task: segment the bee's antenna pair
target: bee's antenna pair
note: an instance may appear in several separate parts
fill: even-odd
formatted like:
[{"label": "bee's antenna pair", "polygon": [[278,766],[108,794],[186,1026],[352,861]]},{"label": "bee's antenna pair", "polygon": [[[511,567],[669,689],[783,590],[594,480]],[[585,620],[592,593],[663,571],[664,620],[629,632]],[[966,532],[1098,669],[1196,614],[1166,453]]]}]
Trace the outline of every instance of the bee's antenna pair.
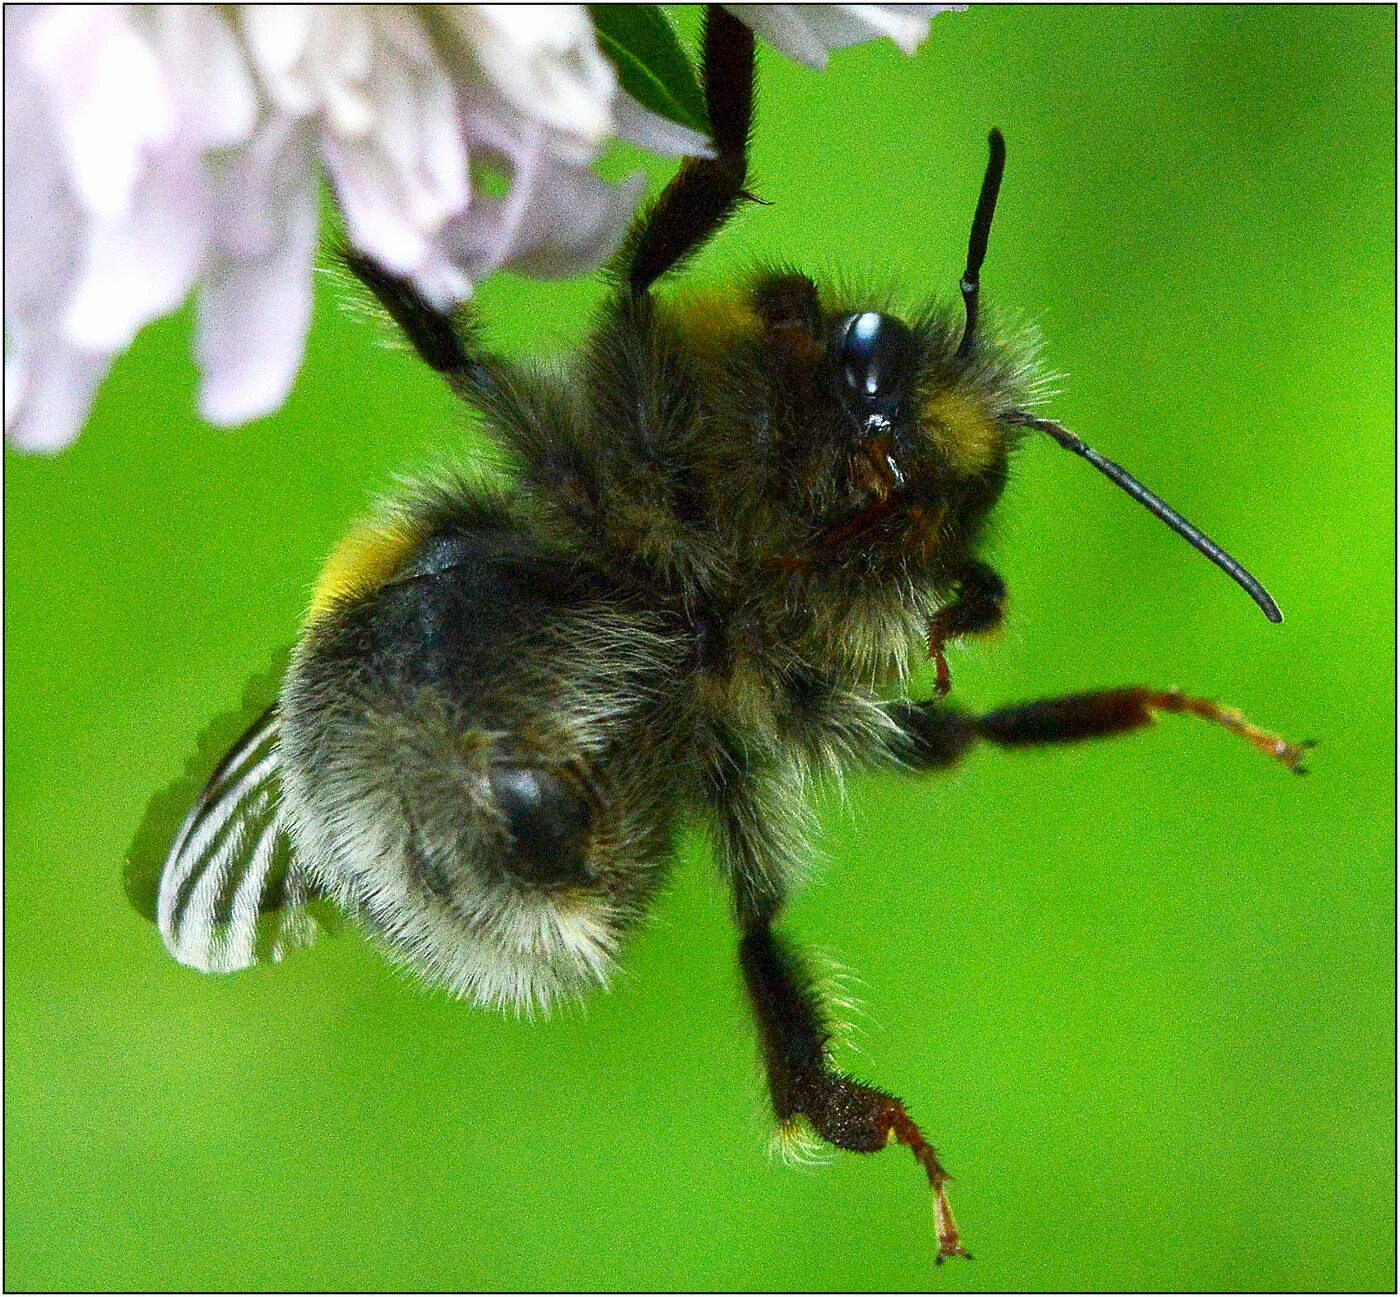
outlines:
[{"label": "bee's antenna pair", "polygon": [[[1227,574],[1254,600],[1271,623],[1282,622],[1282,613],[1268,592],[1242,565],[1115,462],[1104,457],[1058,423],[1018,410],[1003,416],[1003,422],[1044,432],[1060,445],[1086,460]],[[989,155],[969,238],[967,265],[960,283],[966,314],[965,328],[956,356],[966,359],[975,343],[978,318],[980,271],[984,261],[1006,159],[1005,141],[1000,131],[994,128],[988,136]]]}]

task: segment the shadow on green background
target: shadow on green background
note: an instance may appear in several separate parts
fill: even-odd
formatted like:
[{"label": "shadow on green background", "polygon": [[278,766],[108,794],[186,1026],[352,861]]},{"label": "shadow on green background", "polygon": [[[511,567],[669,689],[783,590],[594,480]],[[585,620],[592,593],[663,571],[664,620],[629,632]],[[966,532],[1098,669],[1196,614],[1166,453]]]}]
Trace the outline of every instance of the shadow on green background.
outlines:
[{"label": "shadow on green background", "polygon": [[[1269,584],[1289,618],[1275,629],[1215,571],[1071,456],[1033,444],[1020,459],[992,554],[1013,589],[1008,634],[954,658],[958,696],[973,707],[1110,683],[1181,684],[1323,745],[1305,782],[1185,721],[1119,743],[1044,755],[981,754],[948,779],[863,778],[826,814],[828,869],[791,907],[788,930],[835,952],[860,975],[867,1014],[853,1067],[909,1099],[957,1176],[956,1205],[976,1263],[935,1268],[926,1188],[906,1156],[849,1157],[807,1175],[766,1162],[762,1092],[722,894],[694,844],[614,991],[547,1024],[524,1025],[419,993],[351,931],[281,966],[220,981],[178,968],[122,899],[119,862],[149,796],[178,773],[197,732],[291,636],[320,561],[351,517],[402,468],[430,463],[464,442],[459,414],[433,381],[323,292],[301,381],[279,416],[230,434],[198,425],[186,318],[153,326],[115,371],[77,448],[49,462],[6,453],[6,1285],[10,1288],[234,1288],[1393,1288],[1394,21],[1390,8],[1041,8],[944,16],[914,60],[877,45],[839,55],[821,76],[765,54],[756,185],[773,206],[748,212],[697,266],[703,280],[765,255],[954,291],[989,124],[1005,129],[1012,156],[984,284],[993,309],[1040,326],[1062,380],[1054,411],[1232,549]],[[479,295],[494,340],[519,353],[576,338],[599,287],[496,280]]]}]

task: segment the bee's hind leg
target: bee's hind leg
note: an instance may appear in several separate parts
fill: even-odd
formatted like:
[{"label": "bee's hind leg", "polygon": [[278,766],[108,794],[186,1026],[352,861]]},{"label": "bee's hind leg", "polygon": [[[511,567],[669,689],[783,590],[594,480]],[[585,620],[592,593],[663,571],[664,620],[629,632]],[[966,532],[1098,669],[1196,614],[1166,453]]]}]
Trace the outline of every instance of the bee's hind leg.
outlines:
[{"label": "bee's hind leg", "polygon": [[898,1098],[850,1078],[832,1066],[829,1049],[832,1027],[801,958],[781,943],[767,921],[757,920],[746,927],[740,945],[740,960],[761,1043],[771,1098],[778,1121],[785,1127],[804,1119],[823,1140],[848,1151],[874,1153],[897,1141],[909,1148],[925,1171],[934,1194],[934,1214],[939,1243],[938,1259],[969,1256],[962,1246],[945,1190],[949,1177],[933,1149]]}]

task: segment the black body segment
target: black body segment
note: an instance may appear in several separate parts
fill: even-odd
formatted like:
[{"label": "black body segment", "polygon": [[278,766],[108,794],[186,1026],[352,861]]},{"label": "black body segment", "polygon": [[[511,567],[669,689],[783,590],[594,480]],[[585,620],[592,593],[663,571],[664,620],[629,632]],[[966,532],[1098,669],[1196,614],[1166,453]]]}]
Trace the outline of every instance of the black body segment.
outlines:
[{"label": "black body segment", "polygon": [[282,693],[285,795],[301,849],[322,886],[431,981],[488,1004],[543,1008],[606,978],[620,944],[665,875],[676,799],[658,775],[665,747],[645,740],[656,682],[680,651],[636,605],[636,592],[600,570],[550,553],[530,532],[489,517],[489,503],[462,497],[455,509],[435,494],[421,501],[415,514],[436,522],[395,574],[370,592],[332,607],[313,623],[293,662]]}]

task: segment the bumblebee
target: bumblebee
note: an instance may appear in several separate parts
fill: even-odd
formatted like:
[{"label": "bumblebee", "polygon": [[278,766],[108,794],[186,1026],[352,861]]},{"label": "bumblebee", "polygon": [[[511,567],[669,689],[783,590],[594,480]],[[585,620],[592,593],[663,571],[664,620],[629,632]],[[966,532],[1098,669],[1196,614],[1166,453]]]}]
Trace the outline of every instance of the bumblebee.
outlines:
[{"label": "bumblebee", "polygon": [[[978,551],[1018,442],[1039,432],[1086,459],[1226,571],[1278,622],[1277,605],[1243,568],[1118,466],[1037,411],[1037,370],[1030,347],[979,327],[979,280],[1006,157],[994,131],[957,305],[929,302],[897,316],[887,301],[838,291],[789,268],[760,272],[729,292],[658,296],[656,283],[680,269],[745,201],[754,71],[753,37],[740,21],[711,5],[703,34],[703,80],[715,156],[687,161],[628,234],[597,327],[565,367],[535,367],[491,353],[471,312],[448,318],[402,280],[351,247],[344,258],[421,356],[479,416],[499,455],[414,488],[340,543],[322,573],[275,699],[217,766],[164,858],[154,909],[163,939],[178,961],[206,971],[234,971],[312,940],[320,900],[352,916],[425,981],[489,1008],[533,1011],[601,985],[665,879],[681,827],[707,825],[738,923],[738,955],[780,1128],[863,1153],[898,1142],[912,1151],[932,1187],[940,1259],[964,1254],[936,1152],[900,1100],[837,1069],[830,1046],[837,1024],[806,961],[774,928],[810,854],[809,786],[852,769],[944,770],[981,742],[1014,749],[1125,734],[1170,711],[1219,723],[1294,770],[1304,752],[1215,704],[1163,689],[1117,688],[970,714],[948,703],[947,645],[994,630],[1004,618],[1006,586]],[[907,696],[915,667],[936,663],[933,698]]]}]

